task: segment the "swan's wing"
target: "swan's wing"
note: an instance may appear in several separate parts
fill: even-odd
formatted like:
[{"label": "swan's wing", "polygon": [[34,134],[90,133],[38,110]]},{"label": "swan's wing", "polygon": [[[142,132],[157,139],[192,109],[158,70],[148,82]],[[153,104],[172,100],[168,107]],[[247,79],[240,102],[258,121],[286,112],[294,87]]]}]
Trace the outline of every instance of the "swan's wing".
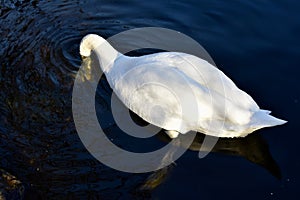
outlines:
[{"label": "swan's wing", "polygon": [[[133,67],[121,76],[119,76],[112,81],[114,91],[124,104],[131,110],[150,123],[168,130],[176,130],[184,133],[191,130],[191,127],[197,127],[199,116],[194,116],[193,113],[197,114],[198,102],[193,90],[195,89],[190,86],[196,83],[177,68],[173,66],[164,65],[160,62],[145,63],[136,63],[135,67]],[[211,105],[209,103],[209,95],[207,95],[205,88],[198,87],[197,90],[197,95],[202,96],[201,105],[201,109],[211,109]],[[204,119],[208,112],[201,112]]]},{"label": "swan's wing", "polygon": [[195,56],[189,54],[173,52],[164,52],[166,53],[155,54],[155,56],[149,56],[148,60],[159,60],[164,63],[170,65],[175,66],[189,77],[210,90],[217,92],[226,98],[233,103],[242,107],[248,110],[258,110],[259,108],[255,101],[245,92],[241,90],[236,86],[232,80],[216,67],[212,65],[206,61]]}]

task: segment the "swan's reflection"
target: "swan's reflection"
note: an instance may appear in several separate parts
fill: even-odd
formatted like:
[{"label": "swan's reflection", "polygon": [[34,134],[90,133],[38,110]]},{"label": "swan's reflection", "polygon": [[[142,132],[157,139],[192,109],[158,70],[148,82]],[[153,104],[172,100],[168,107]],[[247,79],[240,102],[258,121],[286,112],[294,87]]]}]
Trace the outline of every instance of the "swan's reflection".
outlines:
[{"label": "swan's reflection", "polygon": [[[212,152],[221,153],[225,155],[231,155],[243,157],[251,162],[256,164],[264,168],[276,178],[281,179],[281,172],[279,167],[276,162],[273,158],[269,150],[268,145],[265,139],[259,133],[253,133],[244,138],[220,138],[217,143],[212,150]],[[162,169],[150,175],[145,183],[141,186],[140,190],[152,190],[164,181],[170,171],[173,167],[173,165]],[[205,136],[204,134],[198,133],[192,144],[189,148],[189,150],[194,151],[199,151]],[[162,131],[156,136],[160,139],[166,142],[170,142],[170,138]]]},{"label": "swan's reflection", "polygon": [[[244,138],[220,138],[212,150],[212,152],[216,152],[221,153],[228,155],[233,155],[242,157],[256,164],[261,166],[270,172],[274,177],[281,179],[281,174],[280,169],[270,153],[267,142],[259,133],[253,133],[248,136]],[[193,151],[199,151],[205,136],[204,134],[198,133],[194,141],[189,149]],[[165,139],[169,139],[161,134],[160,138],[164,137]]]}]

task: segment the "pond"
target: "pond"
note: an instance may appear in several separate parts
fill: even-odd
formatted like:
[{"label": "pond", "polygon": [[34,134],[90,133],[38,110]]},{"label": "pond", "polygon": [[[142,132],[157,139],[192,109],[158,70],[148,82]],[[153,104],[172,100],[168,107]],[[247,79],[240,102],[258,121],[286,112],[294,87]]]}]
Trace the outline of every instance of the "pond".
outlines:
[{"label": "pond", "polygon": [[[299,79],[300,47],[300,2],[293,0],[263,1],[259,0],[245,1],[196,0],[184,1],[136,1],[109,0],[103,1],[75,1],[1,0],[0,5],[0,63],[0,112],[0,168],[16,176],[25,186],[25,199],[192,199],[290,199],[299,195],[300,159],[298,155],[299,129],[298,119],[300,95]],[[89,33],[95,33],[107,38],[126,30],[144,27],[162,27],[178,31],[191,37],[205,48],[219,68],[226,74],[242,89],[252,96],[261,108],[271,110],[274,115],[288,121],[286,125],[260,130],[243,139],[220,139],[210,154],[201,160],[197,156],[204,136],[199,133],[188,151],[173,164],[155,172],[137,174],[122,172],[106,166],[93,157],[81,142],[76,130],[72,113],[72,93],[75,76],[81,65],[81,58],[79,54],[79,44],[83,36]],[[115,123],[111,119],[110,100],[112,92],[105,78],[102,77],[98,85],[96,97],[96,108],[100,123],[108,124],[105,130],[106,134],[120,144],[137,151],[146,151],[164,146],[168,141],[163,133],[142,143],[122,134]],[[142,51],[130,53],[136,55],[146,53]]]}]

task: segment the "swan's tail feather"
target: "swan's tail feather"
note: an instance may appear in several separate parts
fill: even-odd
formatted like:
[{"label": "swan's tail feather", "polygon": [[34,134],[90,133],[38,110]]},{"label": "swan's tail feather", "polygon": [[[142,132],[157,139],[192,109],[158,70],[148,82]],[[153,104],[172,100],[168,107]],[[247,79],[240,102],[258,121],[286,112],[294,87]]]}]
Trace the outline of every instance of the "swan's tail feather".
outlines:
[{"label": "swan's tail feather", "polygon": [[250,127],[254,129],[255,130],[266,127],[270,127],[274,126],[281,125],[287,122],[287,121],[276,118],[271,115],[268,114],[271,113],[265,110],[261,110],[256,112],[255,112],[251,118]]},{"label": "swan's tail feather", "polygon": [[271,112],[272,111],[260,109],[260,111],[267,113],[265,114],[270,114]]}]

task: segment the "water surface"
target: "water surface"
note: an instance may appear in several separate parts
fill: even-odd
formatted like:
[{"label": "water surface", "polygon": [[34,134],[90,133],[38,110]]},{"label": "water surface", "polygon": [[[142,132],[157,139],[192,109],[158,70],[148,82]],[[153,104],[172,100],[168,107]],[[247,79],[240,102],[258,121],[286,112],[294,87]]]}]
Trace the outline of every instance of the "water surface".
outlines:
[{"label": "water surface", "polygon": [[[293,0],[263,1],[259,0],[247,1],[192,0],[188,1],[74,1],[29,1],[5,0],[0,2],[0,60],[1,64],[0,73],[0,150],[1,156],[0,167],[18,177],[26,186],[25,199],[59,199],[63,198],[88,199],[167,199],[171,198],[210,199],[292,199],[295,195],[299,196],[300,162],[298,154],[299,128],[298,118],[300,94],[299,81],[299,66],[300,2]],[[103,165],[91,156],[83,146],[76,132],[71,111],[72,89],[75,75],[82,63],[78,51],[80,39],[88,33],[96,33],[106,38],[125,30],[147,26],[154,26],[174,29],[190,36],[203,45],[213,58],[219,68],[232,78],[239,87],[249,93],[262,108],[272,110],[274,115],[289,121],[287,125],[261,130],[244,140],[221,140],[210,155],[203,159],[198,159],[196,150],[201,143],[201,136],[176,164],[155,173],[133,174],[119,172]],[[104,77],[99,82],[97,97],[97,112],[105,121],[110,119],[109,103],[111,91]],[[122,142],[120,131],[113,122],[107,129],[107,134]],[[152,146],[159,147],[167,142],[161,138],[153,138],[145,148]],[[142,145],[134,147],[138,152]]]}]

